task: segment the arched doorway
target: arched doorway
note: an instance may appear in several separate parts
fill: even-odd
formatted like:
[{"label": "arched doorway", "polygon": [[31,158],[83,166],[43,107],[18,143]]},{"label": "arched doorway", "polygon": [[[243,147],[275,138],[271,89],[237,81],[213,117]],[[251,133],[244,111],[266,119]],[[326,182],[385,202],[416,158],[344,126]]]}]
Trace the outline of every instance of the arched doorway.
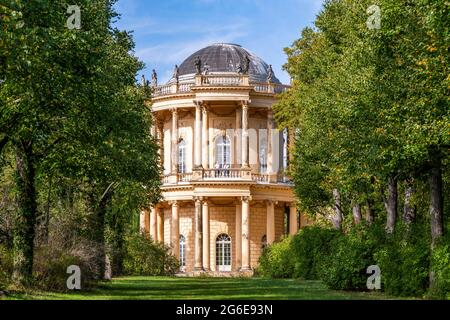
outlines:
[{"label": "arched doorway", "polygon": [[220,234],[216,239],[216,270],[220,272],[227,272],[231,271],[231,238],[226,234]]}]

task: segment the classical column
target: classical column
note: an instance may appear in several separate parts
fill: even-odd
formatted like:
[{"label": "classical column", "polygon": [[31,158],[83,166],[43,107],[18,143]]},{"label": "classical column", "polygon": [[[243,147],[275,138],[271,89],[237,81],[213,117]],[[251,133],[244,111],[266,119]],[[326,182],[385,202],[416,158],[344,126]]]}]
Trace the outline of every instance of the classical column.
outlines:
[{"label": "classical column", "polygon": [[172,141],[171,145],[172,165],[171,172],[173,175],[178,173],[178,113],[176,108],[172,109]]},{"label": "classical column", "polygon": [[266,234],[267,240],[267,244],[272,244],[275,240],[275,205],[274,201],[268,199],[266,203],[267,207],[267,221],[266,225],[267,227]]},{"label": "classical column", "polygon": [[162,207],[157,209],[157,241],[162,243],[163,241],[164,243],[164,210]]},{"label": "classical column", "polygon": [[209,141],[208,133],[209,129],[208,116],[208,110],[206,105],[204,105],[202,109],[202,138],[201,136],[202,142],[202,165],[204,169],[208,169],[209,167]]},{"label": "classical column", "polygon": [[243,100],[242,105],[242,144],[241,148],[242,152],[242,168],[247,168],[249,167],[248,158],[248,102]]},{"label": "classical column", "polygon": [[157,210],[158,210],[155,206],[151,206],[150,211],[150,235],[154,241],[157,241]]},{"label": "classical column", "polygon": [[295,235],[298,231],[298,220],[297,209],[295,203],[291,203],[289,206],[290,210],[289,211],[289,232],[291,235]]},{"label": "classical column", "polygon": [[171,202],[172,208],[171,229],[171,244],[174,256],[178,258],[179,258],[179,210],[178,203],[177,201],[173,201]]},{"label": "classical column", "polygon": [[194,137],[194,168],[200,168],[202,163],[201,154],[201,107],[202,103],[197,101],[196,104],[195,116]]},{"label": "classical column", "polygon": [[194,255],[194,270],[198,271],[202,270],[202,207],[201,198],[199,197],[194,197],[195,205],[195,232]]},{"label": "classical column", "polygon": [[273,128],[274,124],[273,117],[273,113],[272,109],[268,109],[267,120],[267,173],[269,174],[273,174],[273,139],[272,134],[273,136]]},{"label": "classical column", "polygon": [[158,152],[162,166],[164,166],[164,137],[163,122],[161,121],[157,121],[156,125],[156,129],[157,131],[156,136],[157,142],[159,146]]},{"label": "classical column", "polygon": [[242,197],[242,254],[242,264],[241,271],[251,270],[250,265],[250,225],[249,221],[250,217],[250,197]]},{"label": "classical column", "polygon": [[140,215],[140,231],[141,233],[145,233],[146,225],[146,212],[145,210],[141,210]]},{"label": "classical column", "polygon": [[235,236],[236,241],[235,245],[236,265],[236,270],[240,269],[242,265],[242,214],[242,210],[241,205],[238,201],[236,204],[236,221],[235,219],[236,227],[236,238]]},{"label": "classical column", "polygon": [[203,201],[202,208],[202,228],[203,232],[202,236],[203,250],[203,269],[206,271],[210,271],[210,227],[209,210],[209,206],[208,202],[205,198]]}]

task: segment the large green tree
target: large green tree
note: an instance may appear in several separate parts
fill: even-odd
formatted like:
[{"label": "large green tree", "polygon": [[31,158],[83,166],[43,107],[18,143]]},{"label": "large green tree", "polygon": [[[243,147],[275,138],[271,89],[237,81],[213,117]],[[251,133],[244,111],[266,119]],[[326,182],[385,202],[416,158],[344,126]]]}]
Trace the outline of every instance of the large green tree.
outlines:
[{"label": "large green tree", "polygon": [[32,274],[34,241],[37,211],[36,176],[44,174],[60,174],[81,181],[90,187],[91,209],[95,212],[94,227],[99,242],[103,244],[104,216],[114,188],[134,192],[140,190],[142,204],[157,200],[158,195],[159,175],[156,146],[150,134],[150,115],[144,104],[144,97],[141,91],[135,87],[135,77],[142,64],[130,54],[134,46],[130,36],[111,27],[112,21],[117,15],[113,9],[114,0],[77,1],[81,14],[81,29],[72,29],[67,26],[69,2],[65,1],[31,1],[10,0],[0,6],[0,80],[0,101],[4,104],[0,112],[0,153],[9,145],[15,156],[18,210],[14,232],[14,249],[15,279],[20,282],[26,282]]}]

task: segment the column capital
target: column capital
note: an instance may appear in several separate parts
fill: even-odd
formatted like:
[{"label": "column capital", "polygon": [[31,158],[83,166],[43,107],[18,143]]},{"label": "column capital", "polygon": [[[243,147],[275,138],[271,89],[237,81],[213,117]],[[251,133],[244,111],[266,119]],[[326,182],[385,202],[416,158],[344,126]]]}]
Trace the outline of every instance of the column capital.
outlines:
[{"label": "column capital", "polygon": [[239,102],[240,106],[244,109],[247,109],[249,104],[250,102],[251,104],[251,100],[242,100]]},{"label": "column capital", "polygon": [[177,115],[178,111],[177,108],[173,107],[175,108],[171,108],[171,110],[172,114]]},{"label": "column capital", "polygon": [[179,205],[179,201],[177,200],[170,200],[172,201],[168,201],[169,205],[171,205],[173,207],[177,207]]},{"label": "column capital", "polygon": [[251,201],[252,199],[252,197],[250,196],[242,196],[241,199],[241,201],[247,203]]},{"label": "column capital", "polygon": [[200,196],[193,196],[193,201],[197,203],[197,202],[201,203],[203,201],[204,197]]},{"label": "column capital", "polygon": [[278,203],[278,201],[277,200],[269,199],[268,199],[264,201],[267,203],[265,204],[270,205],[277,205]]},{"label": "column capital", "polygon": [[297,207],[297,203],[295,202],[289,202],[288,205],[290,208],[296,208]]},{"label": "column capital", "polygon": [[202,205],[207,206],[209,206],[210,202],[208,198],[206,197],[200,197],[203,199],[199,200],[202,202]]}]

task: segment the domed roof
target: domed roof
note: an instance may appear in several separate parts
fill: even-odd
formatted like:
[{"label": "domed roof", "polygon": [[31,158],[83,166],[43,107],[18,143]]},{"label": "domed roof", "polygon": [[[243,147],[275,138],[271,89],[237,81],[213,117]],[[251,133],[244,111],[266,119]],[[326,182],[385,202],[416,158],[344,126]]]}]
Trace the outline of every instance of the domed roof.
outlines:
[{"label": "domed roof", "polygon": [[[269,74],[269,65],[260,58],[239,45],[223,43],[217,43],[204,48],[194,53],[185,60],[179,67],[179,73],[180,79],[186,79],[188,75],[192,76],[196,73],[195,60],[199,56],[203,66],[207,64],[209,67],[209,72],[213,74],[216,73],[236,73],[239,65],[242,65],[245,56],[248,56],[250,61],[249,70],[249,76],[251,81],[258,82],[266,82]],[[277,83],[281,83],[274,75],[271,82]]]}]

